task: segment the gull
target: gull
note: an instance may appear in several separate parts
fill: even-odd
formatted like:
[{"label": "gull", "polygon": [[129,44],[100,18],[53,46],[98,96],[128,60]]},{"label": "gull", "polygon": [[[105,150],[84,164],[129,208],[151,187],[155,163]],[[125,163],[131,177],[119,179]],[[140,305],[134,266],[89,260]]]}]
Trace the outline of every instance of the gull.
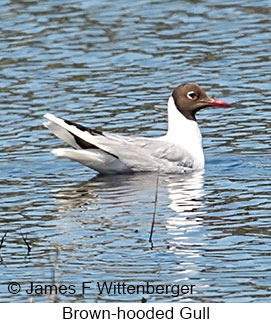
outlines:
[{"label": "gull", "polygon": [[72,147],[73,148],[61,148],[53,149],[52,152],[55,156],[68,158],[89,167],[102,174],[109,174],[143,172],[182,173],[191,171],[204,169],[205,164],[201,133],[196,118],[196,113],[200,110],[207,107],[231,107],[225,102],[208,96],[204,90],[194,83],[186,83],[175,88],[168,100],[168,129],[166,134],[162,136],[153,138],[136,136],[125,136],[107,133],[98,131],[68,120],[59,118],[47,112],[44,116],[48,121],[44,122],[44,126],[54,133],[54,135]]}]

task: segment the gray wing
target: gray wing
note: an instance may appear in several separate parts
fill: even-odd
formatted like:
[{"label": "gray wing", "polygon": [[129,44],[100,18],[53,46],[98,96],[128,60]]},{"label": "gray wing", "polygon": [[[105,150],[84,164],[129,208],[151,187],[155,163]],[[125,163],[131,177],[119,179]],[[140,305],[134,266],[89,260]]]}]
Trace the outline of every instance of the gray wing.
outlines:
[{"label": "gray wing", "polygon": [[55,135],[77,149],[87,151],[101,150],[130,168],[135,171],[152,171],[161,169],[165,169],[171,172],[182,172],[184,168],[193,168],[193,159],[189,153],[176,144],[170,142],[163,137],[157,138],[131,137],[101,133],[72,122],[58,118],[51,114],[44,115],[50,121],[45,123],[45,126],[52,130]]},{"label": "gray wing", "polygon": [[114,135],[108,135],[104,134],[104,137],[95,138],[95,145],[107,152],[118,157],[121,161],[134,170],[152,170],[162,168],[171,169],[175,172],[177,167],[180,172],[180,168],[193,168],[193,157],[179,146],[164,139],[164,137],[156,138],[133,137],[129,137]]}]

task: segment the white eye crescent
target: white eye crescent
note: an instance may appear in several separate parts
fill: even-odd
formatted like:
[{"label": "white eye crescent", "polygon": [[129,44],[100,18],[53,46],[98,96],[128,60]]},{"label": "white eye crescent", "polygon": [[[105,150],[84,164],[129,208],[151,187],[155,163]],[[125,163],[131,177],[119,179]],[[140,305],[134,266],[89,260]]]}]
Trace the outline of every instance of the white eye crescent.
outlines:
[{"label": "white eye crescent", "polygon": [[187,98],[191,100],[195,100],[198,96],[194,91],[189,91],[187,94]]}]

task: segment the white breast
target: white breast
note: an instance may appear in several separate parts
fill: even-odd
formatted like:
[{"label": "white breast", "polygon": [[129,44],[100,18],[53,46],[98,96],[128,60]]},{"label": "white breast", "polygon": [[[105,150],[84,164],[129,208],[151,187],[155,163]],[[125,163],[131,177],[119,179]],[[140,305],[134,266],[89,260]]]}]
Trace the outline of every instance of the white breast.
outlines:
[{"label": "white breast", "polygon": [[171,96],[168,101],[168,131],[164,139],[174,143],[178,145],[184,150],[188,152],[192,157],[194,161],[193,169],[200,169],[204,168],[204,155],[202,145],[202,137],[197,122],[192,120],[189,120],[185,117],[179,111],[175,105],[173,97]]}]

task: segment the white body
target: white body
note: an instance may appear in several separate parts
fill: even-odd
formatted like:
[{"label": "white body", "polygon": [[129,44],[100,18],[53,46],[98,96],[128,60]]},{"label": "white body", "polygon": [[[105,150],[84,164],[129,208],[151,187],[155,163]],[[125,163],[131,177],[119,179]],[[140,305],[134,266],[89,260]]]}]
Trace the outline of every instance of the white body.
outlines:
[{"label": "white body", "polygon": [[[52,151],[56,156],[68,158],[79,162],[101,173],[109,174],[118,173],[124,173],[140,171],[157,171],[165,173],[181,173],[193,170],[204,169],[204,158],[201,134],[197,122],[186,118],[178,111],[171,96],[168,102],[168,131],[166,135],[158,138],[132,137],[109,134],[100,134],[93,132],[81,130],[74,125],[70,125],[63,120],[51,114],[44,115],[49,121],[43,124],[49,129],[58,137],[76,149],[59,148]],[[75,136],[93,145],[93,148],[87,149],[82,149],[75,139]]]}]

